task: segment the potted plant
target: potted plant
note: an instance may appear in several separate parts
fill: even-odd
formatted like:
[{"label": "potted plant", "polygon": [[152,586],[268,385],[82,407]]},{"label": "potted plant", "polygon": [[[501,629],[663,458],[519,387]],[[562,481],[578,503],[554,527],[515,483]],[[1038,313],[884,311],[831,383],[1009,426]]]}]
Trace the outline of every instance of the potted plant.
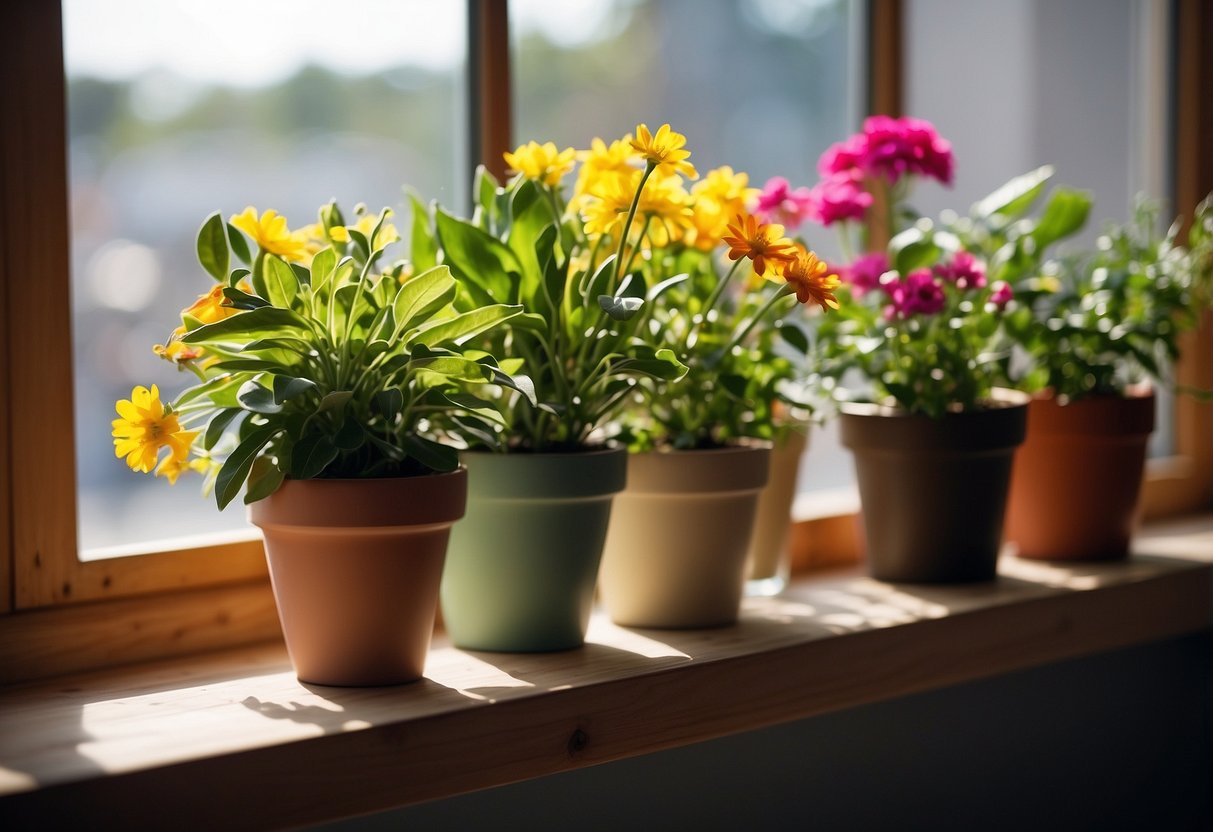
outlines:
[{"label": "potted plant", "polygon": [[1028,436],[1016,459],[1007,520],[1007,536],[1021,557],[1059,560],[1120,558],[1127,555],[1136,516],[1149,436],[1154,426],[1156,406],[1153,383],[1176,387],[1169,379],[1170,364],[1179,357],[1178,338],[1196,325],[1211,299],[1209,285],[1213,255],[1213,209],[1208,199],[1197,208],[1185,247],[1178,242],[1179,222],[1160,234],[1158,204],[1139,198],[1131,222],[1109,226],[1093,250],[1051,261],[1016,282],[1020,308],[1007,316],[1008,330],[1026,357],[1012,374],[1011,382],[1032,394]]},{"label": "potted plant", "polygon": [[[537,407],[515,391],[503,388],[459,399],[474,409],[449,424],[465,438],[463,459],[472,476],[468,514],[454,529],[441,595],[444,621],[454,643],[462,648],[505,651],[551,651],[583,644],[613,498],[626,482],[626,452],[611,444],[605,428],[630,395],[638,377],[677,379],[686,370],[675,355],[634,337],[646,307],[674,284],[647,282],[632,269],[634,228],[652,225],[655,207],[665,203],[668,178],[688,169],[682,137],[665,125],[653,134],[641,124],[634,135],[608,143],[596,138],[587,152],[530,142],[504,157],[516,174],[503,186],[481,169],[475,183],[475,210],[469,220],[417,206],[412,253],[418,268],[444,262],[462,280],[455,307],[468,310],[499,302],[521,305],[524,313],[474,343],[491,354],[506,353],[516,359],[509,370],[526,370]],[[565,186],[580,155],[581,165],[572,188]]]},{"label": "potted plant", "polygon": [[[156,351],[197,378],[170,403],[162,401],[157,388],[136,387],[130,400],[119,401],[113,428],[116,452],[135,470],[176,480],[185,471],[203,472],[221,510],[243,490],[251,521],[262,528],[271,577],[288,650],[300,680],[321,684],[360,685],[400,683],[420,678],[428,648],[449,528],[464,511],[467,478],[454,450],[426,436],[425,425],[437,415],[466,411],[459,397],[467,383],[519,386],[488,354],[466,351],[460,343],[519,314],[519,307],[493,303],[459,314],[451,308],[459,283],[443,265],[408,277],[402,263],[385,263],[385,249],[398,239],[388,209],[347,224],[335,203],[322,207],[319,224],[294,232],[277,213],[248,210],[226,222],[216,213],[203,222],[197,241],[198,257],[216,284],[182,313],[182,323]],[[241,231],[257,245],[253,255]]]},{"label": "potted plant", "polygon": [[[744,210],[749,196],[746,176],[721,167],[687,192],[670,184],[673,205],[651,235],[646,230],[631,244],[644,252],[638,267],[649,284],[678,280],[677,284],[638,314],[643,324],[638,333],[656,348],[676,355],[689,370],[680,380],[645,380],[623,418],[631,448],[627,489],[618,497],[599,578],[604,605],[614,622],[632,626],[683,628],[727,625],[738,618],[758,497],[768,482],[770,443],[780,429],[781,406],[800,406],[789,384],[799,373],[793,357],[807,349],[807,338],[797,323],[778,320],[802,303],[818,303],[823,310],[837,304],[831,291],[839,280],[814,253],[785,237],[782,225],[762,222]],[[719,255],[724,250],[728,267],[722,269]],[[776,353],[777,340],[786,354]]]},{"label": "potted plant", "polygon": [[[892,581],[948,582],[988,580],[995,576],[1013,453],[1025,435],[1026,395],[996,388],[1010,353],[1003,334],[1004,319],[1014,303],[1009,284],[989,278],[990,264],[968,250],[954,232],[915,215],[904,203],[914,176],[929,176],[948,184],[954,166],[950,146],[923,120],[876,117],[866,120],[863,131],[826,151],[819,166],[825,179],[813,189],[814,216],[825,224],[842,223],[845,240],[849,221],[867,218],[875,233],[864,229],[860,240],[890,239],[887,248],[867,252],[844,268],[839,313],[821,319],[814,356],[816,376],[838,403],[842,443],[854,453],[870,570],[874,577]],[[1005,192],[986,206],[992,213],[1015,198]]]}]

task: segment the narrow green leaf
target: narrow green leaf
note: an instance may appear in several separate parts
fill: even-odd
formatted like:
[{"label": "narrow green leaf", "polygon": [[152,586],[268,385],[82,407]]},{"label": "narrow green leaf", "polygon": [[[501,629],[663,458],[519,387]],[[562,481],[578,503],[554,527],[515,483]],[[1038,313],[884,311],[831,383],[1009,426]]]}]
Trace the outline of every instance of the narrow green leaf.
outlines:
[{"label": "narrow green leaf", "polygon": [[268,293],[267,298],[271,303],[278,307],[289,309],[298,293],[299,281],[294,271],[286,261],[276,256],[268,256],[265,261],[265,282]]},{"label": "narrow green leaf", "polygon": [[352,391],[335,391],[329,393],[322,398],[316,409],[316,413],[341,410],[350,399],[354,396]]},{"label": "narrow green leaf", "polygon": [[280,334],[292,334],[301,329],[306,329],[306,324],[297,314],[289,310],[275,307],[263,307],[231,316],[212,324],[205,325],[186,334],[182,339],[185,343],[205,343],[209,341],[222,341],[235,335],[246,336],[269,337]]},{"label": "narrow green leaf", "polygon": [[421,272],[429,269],[437,265],[437,256],[438,246],[425,204],[413,194],[409,193],[409,199],[412,210],[410,245],[411,258],[414,268]]},{"label": "narrow green leaf", "polygon": [[244,311],[270,306],[269,302],[255,295],[247,293],[239,289],[228,286],[222,290],[224,296],[234,308]]},{"label": "narrow green leaf", "polygon": [[403,438],[402,443],[406,452],[412,457],[427,467],[438,472],[447,472],[455,470],[458,466],[458,454],[455,449],[412,434],[406,434]]},{"label": "narrow green leaf", "polygon": [[471,338],[521,313],[523,308],[518,305],[510,306],[499,304],[469,311],[445,320],[429,324],[419,329],[415,329],[406,339],[406,343],[422,343],[432,346],[448,343],[462,344]]},{"label": "narrow green leaf", "polygon": [[297,479],[311,479],[319,476],[338,455],[339,451],[326,434],[312,434],[295,443],[291,457],[291,476]]},{"label": "narrow green leaf", "polygon": [[244,235],[236,228],[229,223],[226,225],[228,240],[232,251],[239,260],[247,265],[251,265],[253,261],[251,253]]},{"label": "narrow green leaf", "polygon": [[1054,168],[1047,164],[1027,173],[1015,177],[972,206],[972,215],[981,218],[988,218],[999,213],[1009,218],[1016,218],[1022,215],[1040,195],[1044,186],[1054,174]]},{"label": "narrow green leaf", "polygon": [[207,450],[212,449],[235,418],[245,412],[242,408],[225,408],[212,417],[208,423],[202,441],[202,447]]},{"label": "narrow green leaf", "polygon": [[218,507],[221,511],[238,494],[248,476],[255,458],[274,435],[278,432],[276,428],[267,425],[253,428],[234,450],[219,470],[215,484],[215,495]]},{"label": "narrow green leaf", "polygon": [[393,314],[396,322],[395,333],[397,337],[429,320],[431,316],[454,300],[457,285],[447,266],[437,266],[413,277],[400,286],[392,303]]}]

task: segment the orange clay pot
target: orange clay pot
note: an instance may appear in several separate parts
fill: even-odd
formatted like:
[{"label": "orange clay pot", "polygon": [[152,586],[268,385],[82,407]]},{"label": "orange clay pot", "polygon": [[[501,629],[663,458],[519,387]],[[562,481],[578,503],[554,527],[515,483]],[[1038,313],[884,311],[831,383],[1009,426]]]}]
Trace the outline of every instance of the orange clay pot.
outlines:
[{"label": "orange clay pot", "polygon": [[1030,402],[1027,438],[1015,460],[1006,527],[1006,539],[1014,544],[1021,558],[1071,560],[1102,560],[1126,557],[1136,516],[1149,436],[1154,427],[1155,398],[1152,392],[1117,396],[1097,396],[1062,405],[1053,396],[1039,396]]},{"label": "orange clay pot", "polygon": [[450,527],[464,513],[467,490],[466,470],[404,478],[287,480],[274,494],[249,506],[249,520],[262,529],[271,579],[288,652],[300,681],[324,685],[359,686],[400,684],[421,678],[433,629],[441,577]]}]

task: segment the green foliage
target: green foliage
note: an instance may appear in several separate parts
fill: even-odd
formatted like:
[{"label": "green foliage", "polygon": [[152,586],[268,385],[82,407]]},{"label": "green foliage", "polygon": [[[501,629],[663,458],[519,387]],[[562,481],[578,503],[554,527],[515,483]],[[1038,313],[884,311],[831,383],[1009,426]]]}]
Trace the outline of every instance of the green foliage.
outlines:
[{"label": "green foliage", "polygon": [[503,325],[464,340],[467,347],[491,355],[508,355],[520,361],[526,372],[525,385],[502,385],[479,392],[479,407],[439,422],[447,433],[460,433],[469,444],[535,451],[579,450],[597,440],[600,431],[625,402],[638,377],[677,378],[686,370],[673,353],[655,349],[636,336],[643,320],[645,280],[637,275],[618,281],[613,256],[605,257],[592,267],[590,247],[576,215],[566,212],[562,190],[518,176],[503,187],[484,168],[477,172],[474,188],[475,209],[470,219],[458,218],[437,207],[431,213],[414,204],[413,249],[436,256],[459,282],[453,305],[465,316],[483,316],[486,304],[505,304],[524,312]]},{"label": "green foliage", "polygon": [[[194,451],[212,463],[215,498],[221,509],[244,488],[246,503],[271,494],[285,478],[399,476],[455,469],[457,451],[426,436],[429,424],[448,417],[478,418],[479,409],[457,396],[469,385],[509,387],[528,399],[528,385],[499,366],[490,353],[463,346],[522,312],[522,306],[492,303],[462,314],[453,305],[461,283],[447,266],[435,266],[406,279],[403,263],[381,266],[386,246],[395,236],[383,232],[390,212],[334,238],[334,229],[345,222],[335,203],[319,212],[324,235],[308,266],[260,249],[252,259],[244,242],[231,246],[233,229],[216,214],[207,219],[198,236],[197,248],[201,265],[222,285],[223,303],[187,316],[175,340],[190,351],[176,360],[196,373],[200,382],[180,395],[172,406],[186,424],[203,434]],[[233,255],[254,267],[227,271]]]},{"label": "green foliage", "polygon": [[1213,273],[1213,211],[1207,198],[1196,211],[1186,248],[1178,243],[1178,222],[1165,233],[1159,232],[1159,206],[1139,197],[1132,220],[1122,225],[1109,225],[1093,250],[1043,263],[1037,271],[1025,270],[1016,275],[1016,292],[1022,308],[1008,318],[1008,331],[1028,359],[1010,374],[1009,382],[1030,392],[1047,388],[1060,397],[1076,399],[1091,395],[1124,393],[1126,386],[1148,379],[1170,385],[1170,368],[1179,355],[1178,337],[1198,324],[1200,310],[1210,307]]}]

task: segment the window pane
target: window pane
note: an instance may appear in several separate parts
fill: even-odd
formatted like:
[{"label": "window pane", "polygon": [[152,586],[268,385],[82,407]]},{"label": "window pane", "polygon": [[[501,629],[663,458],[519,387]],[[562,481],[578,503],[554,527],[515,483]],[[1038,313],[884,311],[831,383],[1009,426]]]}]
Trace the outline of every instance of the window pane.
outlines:
[{"label": "window pane", "polygon": [[218,209],[228,217],[251,205],[285,214],[292,228],[315,222],[317,207],[335,196],[348,213],[357,202],[402,211],[403,184],[454,205],[465,188],[456,178],[456,165],[463,157],[462,97],[466,34],[465,4],[434,0],[358,0],[338,5],[307,0],[256,3],[215,0],[203,4],[154,0],[64,0],[64,21],[69,110],[75,382],[81,549],[108,547],[245,526],[243,508],[234,504],[221,514],[198,493],[200,478],[168,482],[131,472],[113,454],[110,427],[114,400],[129,397],[133,385],[157,383],[168,399],[191,380],[152,353],[152,345],[165,342],[182,309],[214,284],[194,260],[194,236],[204,217]]},{"label": "window pane", "polygon": [[[818,155],[857,125],[864,80],[858,69],[859,3],[829,0],[513,0],[510,20],[515,62],[515,134],[519,142],[531,139],[584,148],[593,137],[618,138],[643,121],[654,129],[665,121],[687,136],[692,161],[701,172],[724,164],[749,173],[752,186],[760,187],[772,176],[783,176],[796,186],[814,184]],[[801,471],[801,488],[831,487],[851,481],[850,461],[830,435],[816,431]],[[837,254],[831,234],[807,224],[799,230],[816,249],[830,257]]]}]

